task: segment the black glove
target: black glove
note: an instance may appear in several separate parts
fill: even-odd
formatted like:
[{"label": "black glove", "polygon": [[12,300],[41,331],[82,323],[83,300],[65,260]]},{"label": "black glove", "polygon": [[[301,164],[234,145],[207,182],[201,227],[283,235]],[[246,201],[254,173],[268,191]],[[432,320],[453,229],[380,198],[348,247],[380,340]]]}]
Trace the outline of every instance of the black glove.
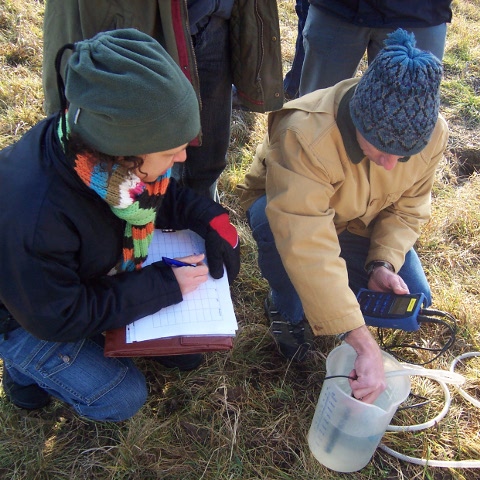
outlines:
[{"label": "black glove", "polygon": [[223,264],[226,267],[229,283],[232,283],[238,274],[240,269],[240,247],[238,234],[234,226],[230,222],[227,212],[215,217],[210,221],[207,233],[205,237],[205,244],[207,260],[210,274],[213,278],[217,279],[223,277]]}]

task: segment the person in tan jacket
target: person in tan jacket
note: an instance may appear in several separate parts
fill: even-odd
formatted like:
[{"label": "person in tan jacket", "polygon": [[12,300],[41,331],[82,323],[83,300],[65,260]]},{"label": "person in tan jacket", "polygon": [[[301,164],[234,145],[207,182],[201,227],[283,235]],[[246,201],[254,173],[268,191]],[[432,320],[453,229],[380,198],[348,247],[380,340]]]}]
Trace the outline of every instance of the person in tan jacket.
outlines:
[{"label": "person in tan jacket", "polygon": [[271,332],[282,354],[290,359],[303,361],[311,345],[311,336],[345,334],[344,339],[358,352],[350,382],[355,397],[371,404],[386,387],[380,349],[365,324],[356,296],[360,288],[399,293],[422,292],[430,305],[431,293],[419,259],[413,248],[422,226],[430,216],[431,191],[436,168],[446,147],[448,132],[446,122],[439,114],[439,89],[442,73],[441,63],[433,54],[416,49],[414,35],[400,29],[390,35],[383,49],[361,78],[345,80],[330,88],[316,91],[288,103],[280,110],[269,114],[267,137],[258,148],[252,165],[243,185],[239,185],[241,200],[258,246],[259,266],[271,289],[265,303],[266,314],[271,323]]}]

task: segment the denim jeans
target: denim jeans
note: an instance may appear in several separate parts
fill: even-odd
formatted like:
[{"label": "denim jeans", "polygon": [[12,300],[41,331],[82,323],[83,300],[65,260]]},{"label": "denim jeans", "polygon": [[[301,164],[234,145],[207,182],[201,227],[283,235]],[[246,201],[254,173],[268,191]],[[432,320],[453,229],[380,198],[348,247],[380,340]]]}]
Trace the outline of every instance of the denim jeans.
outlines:
[{"label": "denim jeans", "polygon": [[295,10],[298,18],[298,27],[294,58],[290,69],[285,76],[283,84],[285,97],[289,99],[293,99],[298,97],[302,67],[304,59],[303,34],[303,30],[308,12],[309,6],[310,5],[308,0],[296,0]]},{"label": "denim jeans", "polygon": [[[330,87],[343,80],[354,76],[357,68],[366,50],[369,64],[384,46],[384,41],[389,33],[397,28],[371,28],[354,25],[345,20],[335,17],[312,5],[309,9],[303,32],[303,36],[305,55],[301,76],[300,89],[300,96],[309,93],[317,89]],[[447,28],[445,23],[437,26],[417,28],[404,28],[408,31],[414,33],[417,47],[423,50],[430,51],[440,59],[443,58]]]},{"label": "denim jeans", "polygon": [[213,198],[212,194],[215,189],[216,181],[226,166],[226,155],[230,139],[230,125],[232,105],[232,80],[230,66],[229,30],[228,21],[217,16],[212,16],[207,24],[200,29],[197,34],[192,36],[195,53],[200,84],[200,93],[202,102],[201,113],[202,145],[199,147],[191,146],[187,148],[187,158],[185,163],[178,163],[174,165],[172,173],[175,178],[179,180],[182,185],[192,188],[198,193]]},{"label": "denim jeans", "polygon": [[[299,297],[286,272],[275,244],[274,238],[265,212],[266,202],[266,196],[262,196],[253,204],[247,212],[247,218],[255,241],[258,247],[258,262],[263,277],[268,281],[272,294],[273,303],[284,319],[294,324],[299,323],[303,317],[303,308]],[[356,295],[360,288],[367,288],[368,277],[364,269],[365,262],[368,254],[370,243],[369,239],[344,231],[339,236],[339,242],[341,249],[340,256],[345,260],[349,278],[349,286]],[[419,259],[415,251],[411,249],[407,254],[403,265],[398,273],[403,279],[412,293],[423,293],[426,297],[425,306],[429,306],[431,302],[431,292],[425,275]]]},{"label": "denim jeans", "polygon": [[122,421],[134,415],[146,401],[147,395],[146,381],[143,375],[134,365],[131,359],[117,358],[106,358],[103,354],[103,336],[72,342],[64,343],[44,341],[33,336],[21,327],[0,337],[0,356],[13,381],[21,385],[37,384],[53,396],[58,398],[71,405],[81,416],[97,421]]}]

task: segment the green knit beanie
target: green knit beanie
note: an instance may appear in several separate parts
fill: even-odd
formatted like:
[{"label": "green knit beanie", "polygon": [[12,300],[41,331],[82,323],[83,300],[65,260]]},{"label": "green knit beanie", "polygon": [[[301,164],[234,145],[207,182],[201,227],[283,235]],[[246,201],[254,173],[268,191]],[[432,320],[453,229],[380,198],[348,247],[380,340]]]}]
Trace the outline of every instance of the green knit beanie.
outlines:
[{"label": "green knit beanie", "polygon": [[69,102],[68,121],[71,132],[78,133],[90,146],[103,153],[115,156],[139,155],[169,150],[189,142],[197,136],[200,130],[199,104],[195,92],[188,79],[160,44],[149,36],[135,29],[131,28],[100,33],[91,39],[75,43],[74,51],[67,64],[65,74],[65,95]]}]

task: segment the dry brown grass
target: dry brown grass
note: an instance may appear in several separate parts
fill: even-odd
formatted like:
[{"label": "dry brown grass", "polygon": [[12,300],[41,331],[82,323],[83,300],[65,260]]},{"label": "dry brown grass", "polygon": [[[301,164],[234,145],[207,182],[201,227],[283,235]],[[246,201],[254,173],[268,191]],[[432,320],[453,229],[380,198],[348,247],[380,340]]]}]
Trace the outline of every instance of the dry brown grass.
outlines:
[{"label": "dry brown grass", "polygon": [[[262,303],[268,287],[257,270],[255,246],[237,201],[235,186],[242,178],[265,131],[266,115],[234,112],[228,168],[220,178],[221,200],[229,206],[242,238],[242,269],[232,291],[240,329],[232,352],[207,355],[207,362],[193,373],[171,372],[144,358],[137,361],[147,378],[150,394],[147,404],[133,419],[119,424],[103,424],[83,420],[58,401],[42,411],[27,413],[12,406],[0,394],[0,478],[18,480],[49,479],[183,479],[268,479],[299,480],[352,478],[323,468],[310,454],[306,438],[325,373],[325,357],[335,344],[335,338],[317,338],[315,351],[303,366],[289,365],[280,358],[267,332]],[[433,216],[417,246],[432,286],[435,308],[451,312],[458,320],[459,330],[455,346],[430,366],[447,370],[454,356],[470,350],[479,351],[480,299],[478,267],[479,253],[479,177],[478,112],[480,60],[479,44],[480,0],[454,1],[455,17],[448,34],[445,79],[442,89],[442,110],[451,125],[452,135],[444,164],[440,167],[434,193]],[[4,0],[0,5],[0,148],[8,145],[43,117],[41,83],[41,20],[44,2],[31,0]],[[451,389],[453,400],[448,416],[435,427],[420,432],[386,433],[383,442],[404,454],[443,460],[480,459],[480,413]],[[378,450],[369,464],[354,476],[359,479],[476,479],[479,473],[470,469],[443,469],[413,465]],[[442,408],[443,396],[435,382],[414,378],[412,391],[431,400],[426,408],[400,411],[394,421],[399,424],[418,423],[434,416]],[[296,33],[296,19],[292,1],[278,0],[285,72],[291,60]],[[475,358],[459,368],[468,378],[468,392],[479,395],[479,362]],[[434,342],[443,334],[434,328],[422,328],[418,334],[401,334],[397,341]],[[424,361],[424,354],[413,353],[413,358]]]}]

